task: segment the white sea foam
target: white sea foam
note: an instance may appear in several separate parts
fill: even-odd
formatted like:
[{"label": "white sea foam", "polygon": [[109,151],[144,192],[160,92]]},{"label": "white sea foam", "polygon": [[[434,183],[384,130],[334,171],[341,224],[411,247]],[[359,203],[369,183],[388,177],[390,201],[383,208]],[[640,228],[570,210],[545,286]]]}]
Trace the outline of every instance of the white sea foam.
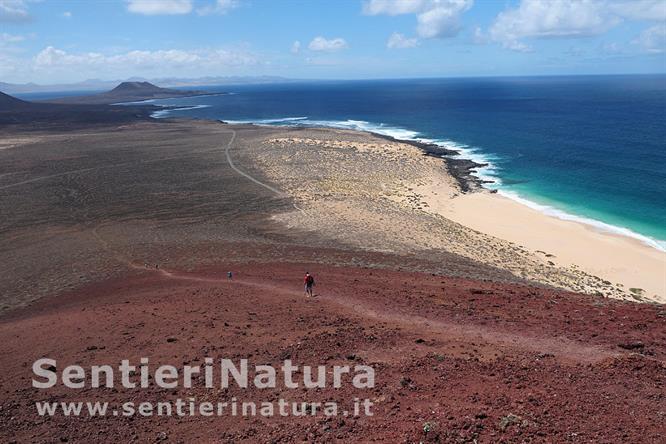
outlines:
[{"label": "white sea foam", "polygon": [[[528,200],[514,192],[502,188],[502,184],[499,174],[500,168],[497,164],[501,159],[483,152],[477,148],[446,139],[430,139],[422,137],[419,132],[399,127],[359,120],[311,120],[307,117],[287,117],[283,118],[238,120],[223,120],[231,124],[251,124],[263,125],[325,127],[365,131],[387,136],[400,140],[435,144],[447,149],[459,152],[459,156],[485,166],[477,168],[473,174],[485,182],[484,186],[493,189],[497,189],[499,194],[538,211],[549,216],[564,220],[587,224],[601,231],[617,234],[636,239],[653,248],[666,252],[666,241],[657,240],[635,232],[627,228],[613,225],[593,219],[568,213],[562,210]],[[154,112],[153,117],[163,117],[171,111],[194,109],[201,106],[181,108]]]},{"label": "white sea foam", "polygon": [[[151,114],[151,118],[162,118],[166,117],[173,111],[180,111],[205,108],[212,106],[210,105],[192,105],[194,106],[176,108],[172,108],[161,110],[156,111]],[[166,107],[169,105],[161,105],[160,106]]]},{"label": "white sea foam", "polygon": [[401,140],[435,144],[460,153],[460,157],[485,165],[476,169],[474,175],[485,182],[484,186],[493,189],[497,189],[499,194],[541,212],[546,215],[564,220],[587,224],[599,230],[636,239],[651,247],[666,252],[666,243],[635,232],[625,227],[617,226],[593,219],[568,213],[562,210],[549,206],[537,203],[524,198],[513,192],[501,188],[502,184],[499,174],[500,168],[496,165],[501,159],[483,152],[476,148],[445,139],[429,139],[420,137],[420,133],[412,130],[359,120],[332,121],[322,120],[307,120],[301,118],[295,125],[302,126],[322,126],[346,129],[352,129],[371,132],[392,137]]},{"label": "white sea foam", "polygon": [[[237,93],[211,93],[207,94],[202,94],[191,96],[173,97],[159,98],[155,98],[136,101],[122,102],[114,103],[110,105],[126,105],[149,104],[153,104],[164,107],[171,105],[160,104],[154,103],[157,101],[162,101],[174,99],[183,99],[207,97],[212,97],[224,95],[233,95]],[[191,108],[182,108],[185,109],[193,109]],[[210,104],[205,106],[211,106]]]},{"label": "white sea foam", "polygon": [[479,167],[475,170],[474,175],[485,182],[491,188],[498,187],[501,183],[497,173],[499,168],[495,163],[498,159],[488,155],[474,148],[448,140],[422,138],[420,132],[400,127],[387,125],[382,123],[374,123],[362,120],[349,119],[345,120],[311,120],[307,117],[286,117],[284,118],[263,119],[229,120],[225,119],[224,121],[231,124],[248,124],[293,126],[326,127],[364,131],[391,137],[399,140],[435,144],[447,149],[456,151],[460,153],[459,157],[467,159],[484,166]]},{"label": "white sea foam", "polygon": [[349,119],[344,121],[328,120],[310,120],[302,123],[311,126],[321,126],[332,127],[342,129],[350,129],[376,133],[402,140],[417,141],[424,141],[417,136],[420,136],[418,132],[398,127],[390,126],[379,123],[379,124],[369,122],[361,120],[355,120]]},{"label": "white sea foam", "polygon": [[625,227],[618,226],[609,224],[598,220],[572,214],[553,207],[535,202],[524,198],[514,192],[500,189],[497,193],[508,198],[551,217],[555,217],[559,219],[581,223],[591,226],[600,231],[617,234],[636,239],[651,247],[666,253],[666,242],[655,239],[635,232]]},{"label": "white sea foam", "polygon": [[[216,92],[210,92],[212,93],[203,94],[199,94],[190,96],[174,97],[172,98],[176,99],[181,98],[186,99],[191,98],[212,97],[230,95],[234,95],[237,93]],[[167,99],[160,99],[163,100],[167,100],[170,98],[165,98]]]},{"label": "white sea foam", "polygon": [[473,175],[485,182],[484,186],[491,189],[497,189],[502,183],[499,174],[499,168],[498,163],[501,159],[495,156],[483,152],[477,148],[455,142],[450,140],[442,139],[429,140],[421,139],[423,141],[433,143],[444,148],[458,152],[460,158],[468,159],[482,166],[475,168]]},{"label": "white sea foam", "polygon": [[224,119],[223,121],[230,124],[245,124],[268,125],[283,124],[287,124],[291,122],[299,121],[309,119],[306,117],[283,117],[285,118],[267,119],[263,119],[241,120],[232,120]]},{"label": "white sea foam", "polygon": [[392,137],[398,140],[435,144],[444,148],[456,151],[460,153],[459,157],[467,159],[484,166],[479,167],[475,170],[474,175],[488,184],[491,188],[499,186],[501,182],[497,174],[499,168],[495,163],[498,159],[488,155],[474,148],[448,140],[442,139],[430,139],[421,137],[421,133],[416,131],[399,127],[382,124],[373,123],[361,120],[354,120],[350,119],[342,121],[330,120],[306,120],[302,119],[295,124],[298,126],[322,126],[343,129],[359,130]]},{"label": "white sea foam", "polygon": [[126,105],[144,104],[149,103],[153,103],[158,99],[145,99],[147,100],[136,101],[124,102],[112,103],[111,105],[121,106]]}]

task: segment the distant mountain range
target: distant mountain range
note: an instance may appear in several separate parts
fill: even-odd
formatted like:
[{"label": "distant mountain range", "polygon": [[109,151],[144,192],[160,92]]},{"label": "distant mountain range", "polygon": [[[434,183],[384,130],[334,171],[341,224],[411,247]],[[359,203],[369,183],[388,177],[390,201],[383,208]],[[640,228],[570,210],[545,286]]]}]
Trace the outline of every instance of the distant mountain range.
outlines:
[{"label": "distant mountain range", "polygon": [[252,77],[238,76],[220,77],[182,78],[166,78],[148,79],[136,77],[124,80],[114,80],[110,81],[97,79],[91,79],[76,83],[63,84],[40,85],[35,83],[17,84],[0,82],[0,91],[10,94],[15,94],[39,92],[98,91],[108,90],[113,88],[120,83],[127,82],[149,82],[163,88],[186,87],[192,87],[210,85],[227,85],[250,84],[276,83],[291,82],[296,80],[275,76],[256,76]]},{"label": "distant mountain range", "polygon": [[208,93],[201,91],[194,91],[178,90],[159,87],[149,82],[134,82],[123,82],[110,91],[91,95],[73,96],[48,100],[49,103],[75,104],[111,104],[123,102],[134,102],[152,99],[158,99],[201,95]]}]

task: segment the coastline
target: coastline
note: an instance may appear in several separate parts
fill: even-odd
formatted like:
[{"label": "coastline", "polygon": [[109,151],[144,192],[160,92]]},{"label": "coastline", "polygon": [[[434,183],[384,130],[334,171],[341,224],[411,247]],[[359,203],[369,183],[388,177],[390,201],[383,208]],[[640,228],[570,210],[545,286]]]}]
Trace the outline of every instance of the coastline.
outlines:
[{"label": "coastline", "polygon": [[[166,435],[169,440],[358,441],[369,435],[386,442],[422,440],[421,421],[440,421],[449,438],[458,440],[475,430],[479,440],[511,439],[571,441],[570,429],[609,442],[658,438],[662,427],[654,408],[661,386],[650,383],[663,375],[664,306],[629,303],[544,287],[574,288],[582,282],[605,292],[604,287],[585,273],[549,266],[519,248],[429,212],[415,195],[414,185],[428,185],[433,177],[446,182],[436,191],[449,200],[461,192],[440,161],[412,146],[353,131],[287,129],[221,125],[208,121],[146,120],[129,124],[33,131],[30,127],[3,129],[13,147],[2,151],[2,207],[10,208],[0,242],[5,253],[0,275],[3,377],[3,441],[95,441],[101,426],[114,441],[150,441]],[[236,358],[251,351],[250,361],[278,367],[284,359],[346,365],[366,364],[382,370],[370,397],[377,402],[375,414],[363,420],[321,421],[308,415],[272,419],[251,415],[250,422],[230,415],[165,423],[164,416],[147,417],[136,432],[110,415],[70,426],[65,414],[37,422],[25,399],[45,399],[36,388],[26,390],[26,364],[36,356],[53,357],[59,370],[72,363],[88,368],[142,355],[149,348],[151,365],[200,363],[204,356]],[[172,399],[210,399],[211,391],[203,386],[169,389]],[[352,399],[359,394],[345,385],[331,391],[316,389],[318,399]],[[304,299],[299,277],[308,269],[317,279],[315,298]],[[108,389],[103,400],[117,406],[137,400],[134,393]],[[50,398],[65,402],[80,402],[82,393],[58,386]],[[250,385],[246,399],[278,399],[284,391],[267,392]],[[530,422],[504,429],[502,422],[511,411]],[[163,389],[150,385],[144,399],[169,401]],[[586,414],[602,404],[607,406],[600,420]],[[538,402],[521,410],[510,409],[536,396]],[[274,183],[280,194],[256,183]],[[438,405],[424,405],[424,398],[433,398]]]},{"label": "coastline", "polygon": [[[271,153],[257,154],[257,164],[260,170],[287,192],[310,215],[284,215],[276,219],[288,226],[325,233],[343,242],[389,251],[444,250],[509,271],[516,276],[535,282],[579,292],[636,301],[666,303],[666,282],[661,278],[666,270],[666,254],[631,237],[597,230],[580,222],[557,219],[482,187],[483,182],[474,173],[476,163],[466,161],[465,167],[456,167],[454,154],[429,144],[397,139],[386,135],[355,130],[279,125],[257,125],[283,130],[284,135],[268,141]],[[325,177],[303,175],[293,159],[301,156],[317,158],[317,165],[327,173]],[[412,232],[406,237],[397,227],[398,217],[416,218],[402,227]],[[399,214],[384,206],[387,200],[402,206]],[[368,242],[353,236],[358,232],[374,241]],[[357,164],[362,161],[369,161],[365,171]],[[378,239],[373,229],[388,239]],[[387,227],[387,216],[396,227]]]},{"label": "coastline", "polygon": [[482,179],[478,174],[477,169],[489,166],[489,163],[480,163],[464,156],[463,151],[444,147],[432,142],[424,142],[408,139],[401,139],[375,132],[366,131],[371,134],[397,143],[405,143],[419,148],[427,155],[443,160],[448,173],[457,181],[463,193],[471,193],[479,191],[496,194],[549,217],[564,221],[568,221],[583,225],[596,232],[604,233],[638,242],[662,253],[666,253],[666,241],[661,241],[639,233],[627,228],[610,224],[602,221],[571,213],[564,210],[542,205],[512,191],[499,188],[489,188],[485,186],[496,182]]},{"label": "coastline", "polygon": [[[564,210],[545,206],[532,201],[528,198],[500,188],[489,188],[485,185],[496,183],[492,180],[487,180],[479,173],[478,169],[490,167],[490,163],[484,161],[478,162],[469,157],[460,149],[448,148],[431,141],[423,141],[416,139],[405,139],[370,130],[341,128],[337,126],[315,125],[289,125],[288,122],[306,119],[305,117],[292,118],[270,119],[255,121],[215,120],[218,122],[231,125],[238,124],[247,124],[272,128],[296,129],[300,128],[319,129],[342,129],[370,134],[374,136],[391,142],[407,144],[420,149],[425,155],[433,157],[443,161],[445,168],[458,184],[461,192],[466,193],[484,191],[492,194],[496,193],[550,217],[565,221],[569,221],[588,226],[593,230],[637,241],[661,252],[666,252],[666,248],[661,245],[664,241],[657,240],[624,227],[613,225],[602,221],[571,213]],[[174,110],[186,110],[207,107],[209,105],[195,105],[179,108],[171,108],[157,111],[153,116],[159,118]]]},{"label": "coastline", "polygon": [[444,147],[431,142],[423,142],[415,140],[401,139],[386,135],[370,131],[369,133],[381,138],[397,143],[405,143],[416,147],[423,151],[425,155],[443,160],[448,173],[454,178],[463,193],[471,192],[482,189],[485,183],[491,183],[475,175],[477,169],[488,166],[488,163],[479,163],[464,157],[460,151]]},{"label": "coastline", "polygon": [[431,210],[475,230],[512,242],[528,249],[557,265],[565,267],[576,267],[624,289],[637,300],[645,297],[660,303],[666,303],[666,254],[634,238],[596,229],[591,225],[575,221],[570,221],[547,215],[502,195],[483,192],[464,194],[450,200],[441,200],[432,189],[420,188],[424,201],[428,203]]},{"label": "coastline", "polygon": [[[132,101],[126,101],[111,103],[113,105],[121,106],[143,104],[151,104],[157,100],[179,99],[183,99],[197,97],[219,96],[233,94],[228,92],[217,92],[213,93],[205,92],[181,96],[154,97]],[[187,106],[169,105],[154,105],[162,107],[166,110],[172,111],[185,109],[187,107],[188,109],[194,106],[197,107],[208,107],[205,105],[191,105]]]},{"label": "coastline", "polygon": [[571,212],[567,210],[540,204],[529,197],[500,187],[488,187],[492,184],[501,184],[501,178],[494,175],[495,168],[492,157],[458,145],[454,142],[434,140],[418,137],[418,132],[398,127],[386,127],[384,132],[378,132],[378,128],[382,126],[362,121],[349,120],[345,121],[308,121],[308,117],[287,117],[283,118],[252,120],[216,120],[219,122],[229,124],[249,124],[268,127],[341,129],[371,134],[379,138],[394,142],[407,144],[418,148],[425,154],[444,161],[444,165],[451,176],[458,182],[461,192],[467,193],[483,190],[492,193],[502,194],[509,198],[550,217],[591,226],[593,229],[619,236],[637,240],[661,252],[666,252],[666,240],[660,240],[638,232],[632,229]]},{"label": "coastline", "polygon": [[[514,198],[501,190],[484,188],[484,184],[489,183],[475,175],[477,168],[487,166],[461,157],[461,152],[430,143],[401,139],[370,132],[376,136],[399,143],[406,143],[423,150],[426,155],[442,159],[448,172],[460,186],[461,194],[452,198],[442,198],[435,186],[416,186],[428,205],[426,211],[433,211],[465,226],[481,232],[525,247],[543,256],[553,263],[565,267],[579,267],[586,272],[626,289],[639,301],[643,296],[660,303],[666,303],[666,251],[654,240],[630,231],[634,236],[619,232],[622,228],[594,220],[587,222],[585,218],[557,210],[569,218],[560,217],[535,208],[539,204],[534,204],[521,196]],[[603,229],[604,225],[618,230]]]},{"label": "coastline", "polygon": [[[369,122],[349,120],[345,121],[308,121],[308,117],[287,117],[252,121],[216,120],[224,124],[248,124],[288,130],[317,130],[350,131],[368,135],[388,142],[407,145],[418,149],[422,155],[437,159],[445,168],[447,174],[455,183],[457,191],[444,200],[432,190],[427,190],[422,197],[430,210],[437,208],[438,214],[468,227],[517,245],[526,246],[534,252],[550,250],[545,262],[567,267],[576,267],[601,279],[635,300],[642,300],[646,297],[655,301],[666,302],[666,279],[659,278],[666,273],[666,253],[657,241],[626,229],[583,217],[557,210],[557,214],[539,210],[538,205],[521,196],[513,199],[504,195],[504,190],[485,187],[492,182],[478,171],[489,166],[489,162],[478,162],[465,155],[464,150],[446,146],[434,140],[419,138],[417,132],[400,128],[373,129]],[[500,214],[511,215],[495,223],[478,223],[487,218],[487,207],[474,203],[476,198],[460,199],[452,205],[451,200],[459,196],[480,194],[495,198],[487,202],[487,206],[501,208]],[[580,243],[579,254],[571,248],[562,248],[573,233]],[[603,252],[605,259],[599,263],[599,255],[592,259],[582,252],[589,250]],[[529,219],[532,226],[510,223],[518,218]],[[160,118],[167,116],[173,108],[158,111],[152,116]],[[544,233],[555,228],[555,242],[549,241]],[[628,250],[632,261],[624,262]],[[619,244],[624,246],[609,248],[607,244]],[[424,187],[418,184],[419,191],[424,191]],[[584,227],[580,231],[573,227]],[[599,229],[604,226],[611,229]]]}]

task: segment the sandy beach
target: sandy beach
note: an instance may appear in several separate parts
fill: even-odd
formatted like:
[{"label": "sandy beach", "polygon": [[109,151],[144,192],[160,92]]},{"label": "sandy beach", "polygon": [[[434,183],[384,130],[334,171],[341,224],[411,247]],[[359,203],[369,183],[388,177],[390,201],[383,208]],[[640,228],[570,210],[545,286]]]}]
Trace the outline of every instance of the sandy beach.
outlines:
[{"label": "sandy beach", "polygon": [[556,219],[482,188],[464,194],[457,178],[448,173],[443,160],[426,155],[419,147],[366,133],[340,130],[298,130],[284,128],[284,135],[260,142],[264,150],[254,152],[256,162],[268,176],[297,200],[304,212],[282,214],[275,218],[289,226],[309,230],[361,247],[381,251],[399,251],[432,255],[434,251],[446,251],[507,271],[518,278],[573,291],[639,301],[666,302],[666,254],[630,238],[599,231],[580,223]]},{"label": "sandy beach", "polygon": [[[569,263],[555,245],[539,254],[526,239],[514,243],[462,219],[463,215],[489,216],[503,208],[504,200],[486,193],[464,194],[440,158],[425,155],[415,146],[360,132],[163,120],[64,130],[0,129],[12,146],[0,151],[0,249],[5,260],[0,263],[0,364],[3,368],[0,441],[6,442],[97,442],[102,434],[107,442],[359,442],[483,442],[572,442],[571,430],[593,442],[658,441],[663,434],[664,316],[663,305],[634,302],[650,300]],[[31,386],[31,362],[43,356],[57,359],[57,370],[73,363],[87,367],[150,356],[150,362],[178,366],[228,358],[276,366],[287,357],[299,364],[368,365],[377,370],[377,386],[366,392],[347,386],[312,391],[273,389],[209,389],[198,383],[189,388],[135,390],[55,387],[46,392]],[[139,423],[124,417],[37,416],[35,404],[46,401],[167,402],[185,399],[224,401],[234,397],[242,400],[337,401],[342,405],[358,396],[374,402],[373,416],[347,417],[142,417]],[[301,279],[306,269],[316,276],[315,298],[304,298]],[[549,223],[534,216],[534,232]],[[516,217],[521,208],[506,209],[506,218]]]},{"label": "sandy beach", "polygon": [[36,443],[273,444],[501,444],[666,443],[666,77],[665,0],[364,0],[344,1],[154,0],[74,1],[0,0],[0,444]]},{"label": "sandy beach", "polygon": [[522,245],[558,265],[566,267],[577,266],[588,273],[598,276],[628,290],[630,294],[641,296],[662,303],[666,303],[666,254],[635,239],[598,230],[589,225],[560,219],[546,215],[501,195],[480,192],[459,196],[453,199],[441,199],[434,189],[424,188],[423,195],[430,209],[466,226],[490,235]]}]

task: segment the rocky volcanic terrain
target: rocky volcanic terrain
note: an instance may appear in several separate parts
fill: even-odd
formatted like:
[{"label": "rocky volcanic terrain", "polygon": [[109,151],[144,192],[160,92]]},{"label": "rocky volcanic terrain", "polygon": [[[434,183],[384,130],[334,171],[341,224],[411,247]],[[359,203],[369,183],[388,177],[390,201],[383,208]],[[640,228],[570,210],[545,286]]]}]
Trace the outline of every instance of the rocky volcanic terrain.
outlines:
[{"label": "rocky volcanic terrain", "polygon": [[[422,247],[436,237],[424,226],[411,233],[403,228],[425,220],[406,189],[391,189],[383,204],[396,213],[387,213],[391,244],[369,229],[369,238],[337,231],[345,214],[356,214],[342,205],[326,206],[324,193],[347,193],[350,207],[359,208],[366,185],[342,189],[324,176],[314,195],[306,182],[299,190],[294,160],[281,147],[259,144],[288,137],[281,130],[201,122],[167,121],[110,125],[73,131],[0,128],[0,289],[2,313],[0,317],[0,442],[254,442],[661,443],[666,432],[666,311],[662,305],[641,304],[563,291],[533,280],[533,276],[563,276],[560,272],[504,245],[481,260],[456,248],[450,239],[429,250]],[[57,360],[56,373],[71,363],[86,367],[148,357],[152,365],[204,365],[204,358],[241,360],[279,367],[286,358],[301,366],[369,365],[375,370],[375,387],[359,389],[350,384],[314,389],[205,388],[198,377],[192,387],[131,389],[121,387],[68,389],[59,384],[49,390],[32,388],[32,363],[43,356]],[[35,402],[103,401],[115,408],[126,402],[167,402],[179,398],[213,402],[290,400],[314,402],[335,401],[348,410],[356,397],[373,402],[372,416],[145,416],[39,416]],[[315,298],[304,298],[301,285],[306,269],[316,276]],[[524,275],[502,262],[513,255],[523,257]],[[335,155],[344,161],[349,151],[319,153],[313,168]],[[448,225],[446,229],[483,245],[481,236]],[[406,171],[418,179],[420,169],[393,153]],[[378,201],[372,201],[361,214],[377,215]],[[269,159],[282,159],[286,164],[271,166]],[[380,170],[384,181],[395,172]],[[330,235],[322,235],[322,226],[331,227]],[[311,146],[298,141],[298,151]]]},{"label": "rocky volcanic terrain", "polygon": [[[227,264],[194,273],[146,270],[132,277],[118,278],[82,288],[5,317],[0,325],[0,354],[4,371],[0,417],[2,442],[191,442],[489,442],[663,442],[666,407],[666,312],[662,308],[513,285],[488,283],[414,273],[312,264]],[[204,358],[249,359],[251,363],[278,366],[288,358],[298,365],[372,365],[377,375],[374,389],[355,389],[352,385],[314,390],[207,388],[195,385],[192,389],[64,389],[37,390],[30,387],[32,361],[46,355],[62,365],[118,364],[122,359],[150,358],[150,363],[203,365]],[[34,401],[103,400],[115,406],[128,401],[166,401],[178,398],[223,402],[235,397],[240,400],[336,401],[347,409],[356,397],[373,401],[373,417],[182,417],[38,417]],[[305,268],[317,276],[316,297],[308,300],[301,294],[300,277]],[[237,278],[229,283],[221,270],[234,269]]]}]

